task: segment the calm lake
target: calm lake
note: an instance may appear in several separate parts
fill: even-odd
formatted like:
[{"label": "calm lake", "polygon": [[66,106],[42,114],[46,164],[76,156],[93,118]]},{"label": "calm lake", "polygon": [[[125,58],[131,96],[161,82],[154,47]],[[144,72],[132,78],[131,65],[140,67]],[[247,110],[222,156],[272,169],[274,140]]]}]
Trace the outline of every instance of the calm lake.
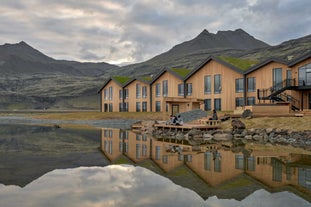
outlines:
[{"label": "calm lake", "polygon": [[17,125],[7,124],[0,126],[0,207],[13,206],[81,206],[85,207],[98,206],[207,206],[215,207],[228,206],[311,206],[311,152],[287,146],[251,145],[246,147],[234,148],[218,143],[193,147],[182,141],[163,139],[159,140],[149,136],[125,130],[111,128],[95,129],[70,129],[51,126]]}]

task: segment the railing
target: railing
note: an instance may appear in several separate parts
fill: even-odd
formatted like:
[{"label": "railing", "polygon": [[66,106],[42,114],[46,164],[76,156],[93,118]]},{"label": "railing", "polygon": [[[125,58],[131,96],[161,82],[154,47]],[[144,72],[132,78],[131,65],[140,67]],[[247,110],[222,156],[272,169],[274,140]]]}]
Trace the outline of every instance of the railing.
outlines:
[{"label": "railing", "polygon": [[292,87],[295,86],[295,79],[286,79],[281,82],[278,83],[267,89],[258,89],[257,92],[257,96],[259,100],[266,100],[270,99],[274,96],[275,96]]},{"label": "railing", "polygon": [[295,110],[299,110],[300,102],[299,100],[294,98],[293,96],[285,94],[279,94],[278,96],[274,96],[273,99],[273,100],[281,102],[287,102],[291,103],[291,106],[292,110],[297,111]]}]

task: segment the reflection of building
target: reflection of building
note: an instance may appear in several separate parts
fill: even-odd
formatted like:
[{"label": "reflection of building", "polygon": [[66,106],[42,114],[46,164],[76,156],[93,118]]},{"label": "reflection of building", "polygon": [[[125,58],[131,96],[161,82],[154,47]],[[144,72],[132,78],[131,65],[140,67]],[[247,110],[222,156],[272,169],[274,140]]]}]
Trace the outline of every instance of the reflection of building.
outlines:
[{"label": "reflection of building", "polygon": [[244,149],[234,153],[232,151],[219,148],[217,150],[217,145],[207,147],[205,146],[198,150],[196,150],[191,146],[178,141],[170,142],[162,141],[129,131],[117,129],[102,129],[101,148],[105,155],[112,161],[116,160],[122,155],[126,157],[134,163],[138,163],[145,160],[151,160],[165,172],[169,172],[183,165],[188,167],[207,183],[213,186],[217,186],[240,175],[244,174],[253,178],[268,187],[277,188],[288,186],[295,186],[297,189],[302,188],[311,195],[311,155],[306,155],[290,154],[290,152],[250,151]]}]

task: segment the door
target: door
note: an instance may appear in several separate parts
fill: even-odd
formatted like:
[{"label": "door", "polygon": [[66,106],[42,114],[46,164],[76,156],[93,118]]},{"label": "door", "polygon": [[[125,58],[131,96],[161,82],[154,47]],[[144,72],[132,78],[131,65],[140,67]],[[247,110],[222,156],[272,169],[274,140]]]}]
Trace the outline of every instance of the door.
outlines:
[{"label": "door", "polygon": [[282,84],[282,68],[274,68],[273,71],[273,87],[275,91],[279,90],[283,87]]},{"label": "door", "polygon": [[175,115],[179,113],[179,105],[177,104],[172,104],[172,114]]},{"label": "door", "polygon": [[311,109],[311,93],[309,93],[309,108],[307,109]]}]

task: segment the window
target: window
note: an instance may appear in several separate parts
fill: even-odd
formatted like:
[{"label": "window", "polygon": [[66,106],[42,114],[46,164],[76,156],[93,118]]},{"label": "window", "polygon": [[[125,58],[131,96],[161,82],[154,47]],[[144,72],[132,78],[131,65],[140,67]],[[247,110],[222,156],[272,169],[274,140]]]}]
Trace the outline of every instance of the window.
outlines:
[{"label": "window", "polygon": [[163,87],[162,85],[163,89],[162,87],[163,91],[162,92],[164,97],[167,97],[168,95],[168,81],[166,80],[165,79],[162,83]]},{"label": "window", "polygon": [[178,96],[184,96],[184,84],[182,83],[183,84],[178,84]]},{"label": "window", "polygon": [[213,155],[214,157],[213,156],[214,162],[214,171],[217,172],[221,172],[221,156],[219,152],[215,152],[215,155]]},{"label": "window", "polygon": [[147,112],[147,102],[142,102],[142,110],[143,112]]},{"label": "window", "polygon": [[124,89],[124,95],[125,99],[128,99],[129,95],[129,90],[128,89]]},{"label": "window", "polygon": [[136,159],[140,159],[141,157],[141,145],[140,144],[136,144]]},{"label": "window", "polygon": [[256,90],[256,78],[254,77],[250,77],[252,78],[247,78],[247,91],[250,92],[255,92]]},{"label": "window", "polygon": [[104,104],[104,112],[108,112],[108,104]]},{"label": "window", "polygon": [[204,110],[208,111],[212,109],[211,104],[211,99],[204,99]]},{"label": "window", "polygon": [[140,84],[136,84],[136,98],[141,98],[141,85]]},{"label": "window", "polygon": [[123,98],[123,90],[121,88],[119,91],[119,99],[122,100]]},{"label": "window", "polygon": [[128,112],[128,102],[126,102],[125,101],[123,110],[126,112]]},{"label": "window", "polygon": [[136,112],[140,112],[141,110],[141,106],[140,102],[136,102]]},{"label": "window", "polygon": [[160,83],[157,83],[156,86],[156,97],[160,97],[161,95],[161,87]]},{"label": "window", "polygon": [[298,76],[298,82],[299,86],[311,85],[311,63],[308,64],[301,67],[299,67]]},{"label": "window", "polygon": [[192,95],[192,83],[187,83],[187,95],[190,96]]},{"label": "window", "polygon": [[272,180],[275,181],[281,182],[282,180],[282,164],[281,162],[274,158],[272,158]]},{"label": "window", "polygon": [[121,101],[119,104],[119,112],[122,112],[123,110],[123,103]]},{"label": "window", "polygon": [[244,79],[242,78],[240,79],[236,79],[236,93],[240,93],[244,91]]},{"label": "window", "polygon": [[119,143],[119,152],[123,152],[123,142],[121,140]]},{"label": "window", "polygon": [[167,164],[168,162],[168,155],[163,155],[162,160],[163,163]]},{"label": "window", "polygon": [[143,157],[147,157],[147,145],[146,144],[142,144],[142,155]]},{"label": "window", "polygon": [[204,79],[204,94],[211,94],[211,76],[205,76]]},{"label": "window", "polygon": [[109,100],[112,100],[113,96],[113,87],[109,87],[109,93],[108,97],[109,95]]},{"label": "window", "polygon": [[147,98],[147,86],[143,86],[142,89],[142,96],[143,98]]},{"label": "window", "polygon": [[160,160],[161,156],[161,147],[160,146],[156,146],[155,159],[156,160]]},{"label": "window", "polygon": [[114,104],[110,103],[108,109],[109,112],[113,112],[113,105]]},{"label": "window", "polygon": [[221,111],[221,99],[214,99],[214,109],[217,111]]},{"label": "window", "polygon": [[160,101],[156,101],[156,112],[160,112],[161,110],[161,102]]},{"label": "window", "polygon": [[210,152],[205,152],[204,157],[204,169],[210,171],[211,169],[212,157],[212,153]]},{"label": "window", "polygon": [[242,97],[238,97],[237,99],[236,97],[236,107],[243,106],[244,104],[244,99]]},{"label": "window", "polygon": [[243,170],[244,168],[244,156],[242,155],[235,155],[235,167],[236,169],[240,169]]},{"label": "window", "polygon": [[255,105],[255,97],[247,97],[247,105]]},{"label": "window", "polygon": [[222,90],[221,85],[221,75],[219,74],[217,75],[215,75],[214,78],[214,93],[218,94],[221,93],[221,88]]},{"label": "window", "polygon": [[108,100],[108,90],[106,89],[104,89],[104,100]]},{"label": "window", "polygon": [[255,157],[251,156],[252,157],[248,157],[247,160],[247,170],[250,171],[255,171]]}]

